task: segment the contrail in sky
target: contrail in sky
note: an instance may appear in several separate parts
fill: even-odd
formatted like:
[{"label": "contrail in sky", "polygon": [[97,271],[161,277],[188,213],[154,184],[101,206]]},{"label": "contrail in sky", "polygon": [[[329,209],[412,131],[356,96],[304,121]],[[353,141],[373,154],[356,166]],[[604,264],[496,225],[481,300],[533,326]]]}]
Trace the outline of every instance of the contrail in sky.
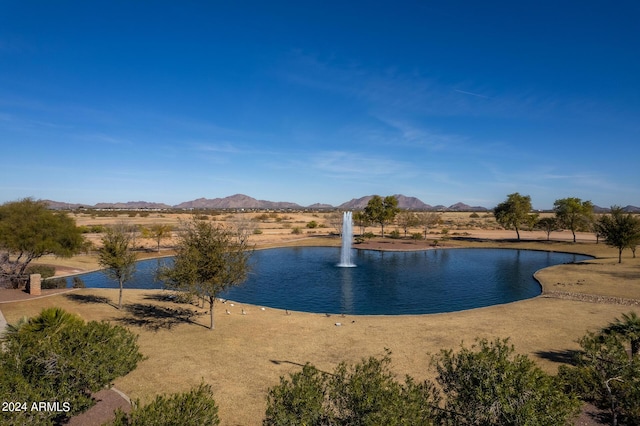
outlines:
[{"label": "contrail in sky", "polygon": [[470,95],[487,99],[491,99],[491,97],[479,94],[466,91],[458,90],[459,89],[454,89],[454,91],[464,94]]}]

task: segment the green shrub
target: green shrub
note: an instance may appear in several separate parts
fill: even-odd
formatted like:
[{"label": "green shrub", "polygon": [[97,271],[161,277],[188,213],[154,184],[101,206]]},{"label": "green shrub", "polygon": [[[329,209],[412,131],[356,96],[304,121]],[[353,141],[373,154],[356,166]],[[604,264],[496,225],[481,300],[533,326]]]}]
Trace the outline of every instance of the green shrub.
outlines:
[{"label": "green shrub", "polygon": [[264,426],[305,424],[310,425],[433,425],[437,416],[433,410],[438,401],[438,395],[433,385],[426,382],[418,384],[408,377],[403,384],[397,381],[389,369],[390,359],[386,356],[381,359],[372,357],[354,365],[340,364],[332,374],[322,372],[310,364],[306,364],[301,371],[290,375],[290,380],[280,377],[280,384],[268,391],[266,416],[263,422]]},{"label": "green shrub", "polygon": [[389,237],[393,239],[399,239],[401,236],[400,231],[396,229],[397,230],[394,230],[389,233]]},{"label": "green shrub", "polygon": [[468,217],[473,218],[478,218],[481,216],[477,213],[475,212],[473,213]]},{"label": "green shrub", "polygon": [[431,360],[438,373],[437,380],[446,396],[446,403],[444,407],[453,424],[475,425],[479,424],[488,425],[568,425],[578,412],[580,403],[575,394],[563,390],[558,379],[545,373],[525,355],[515,355],[513,346],[508,344],[508,339],[497,339],[492,342],[483,339],[478,341],[469,349],[463,346],[457,354],[450,350],[443,350]]},{"label": "green shrub", "polygon": [[[89,408],[94,403],[90,393],[98,391],[118,377],[123,376],[135,368],[142,357],[138,350],[137,337],[124,327],[111,325],[105,322],[85,322],[79,317],[57,308],[50,308],[42,311],[39,316],[9,326],[4,337],[4,350],[0,352],[0,396],[3,401],[58,401],[68,403],[68,411],[6,413],[7,424],[40,424],[63,423],[65,419]],[[7,384],[3,377],[13,377],[15,382]]]},{"label": "green shrub", "polygon": [[418,232],[417,233],[413,233],[411,234],[411,238],[414,240],[422,240],[424,239],[424,235],[422,233]]},{"label": "green shrub", "polygon": [[116,418],[108,425],[115,426],[145,426],[168,425],[194,426],[209,425],[218,425],[220,421],[218,414],[218,408],[213,398],[212,386],[201,383],[199,386],[185,393],[170,395],[157,396],[154,401],[144,406],[140,406],[138,400],[134,405],[133,410],[128,415],[119,409],[116,413]]},{"label": "green shrub", "polygon": [[58,277],[56,278],[52,278],[45,280],[41,281],[41,288],[44,289],[62,289],[67,288],[67,282],[66,278],[62,277]]},{"label": "green shrub", "polygon": [[575,367],[561,366],[559,370],[559,377],[563,379],[566,388],[577,392],[584,400],[592,403],[602,409],[607,411],[612,420],[612,424],[640,424],[640,319],[632,312],[628,315],[623,315],[623,320],[618,320],[596,333],[591,332],[582,337],[579,341],[582,350],[577,353]]},{"label": "green shrub", "polygon": [[300,227],[294,227],[291,232],[292,234],[296,234],[297,235],[302,233],[300,232],[302,232]]},{"label": "green shrub", "polygon": [[253,234],[258,235],[262,234],[264,232],[261,229],[257,228],[256,227],[253,231]]},{"label": "green shrub", "polygon": [[25,270],[26,275],[36,274],[40,274],[42,279],[46,279],[55,275],[55,267],[51,266],[43,265],[29,265]]},{"label": "green shrub", "polygon": [[318,223],[315,221],[311,221],[306,224],[307,229],[308,228],[313,229],[318,227]]},{"label": "green shrub", "polygon": [[72,279],[72,287],[75,288],[86,288],[86,286],[83,280],[78,276],[74,276]]}]

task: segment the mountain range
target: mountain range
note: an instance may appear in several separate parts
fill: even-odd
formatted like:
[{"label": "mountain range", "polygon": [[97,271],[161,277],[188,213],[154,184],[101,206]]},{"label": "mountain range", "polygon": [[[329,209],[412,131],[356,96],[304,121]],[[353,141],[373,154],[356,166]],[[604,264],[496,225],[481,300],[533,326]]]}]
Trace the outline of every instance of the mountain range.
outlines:
[{"label": "mountain range", "polygon": [[[236,194],[228,197],[210,199],[204,198],[183,202],[173,206],[168,204],[142,201],[135,201],[112,203],[98,203],[94,205],[73,204],[59,201],[43,200],[53,209],[74,209],[83,208],[106,209],[149,209],[153,210],[162,209],[182,209],[186,210],[197,209],[312,209],[329,209],[352,210],[364,209],[372,195],[356,198],[336,206],[318,203],[307,206],[303,206],[290,202],[278,202],[263,200],[259,200],[243,194]],[[461,202],[448,206],[427,204],[415,197],[410,197],[400,194],[395,195],[398,200],[398,205],[401,209],[416,210],[447,211],[468,211],[481,212],[491,210],[481,206],[471,206]],[[628,212],[640,213],[640,208],[629,205],[623,209]],[[594,211],[598,213],[610,211],[609,209],[595,206]]]}]

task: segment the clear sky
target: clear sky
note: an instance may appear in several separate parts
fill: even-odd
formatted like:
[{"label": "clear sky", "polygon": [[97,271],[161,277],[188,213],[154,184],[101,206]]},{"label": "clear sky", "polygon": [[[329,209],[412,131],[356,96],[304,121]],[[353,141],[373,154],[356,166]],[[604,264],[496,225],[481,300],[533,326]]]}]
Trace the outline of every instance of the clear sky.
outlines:
[{"label": "clear sky", "polygon": [[0,2],[0,202],[30,197],[77,203],[148,201],[175,204],[201,197],[213,198],[242,193],[262,200],[338,204],[366,195],[405,194],[433,205],[460,202],[492,208],[514,191],[531,196],[534,208],[551,208],[555,199],[575,196],[604,207],[640,203],[640,2],[634,1],[180,1],[53,1],[7,0]]}]

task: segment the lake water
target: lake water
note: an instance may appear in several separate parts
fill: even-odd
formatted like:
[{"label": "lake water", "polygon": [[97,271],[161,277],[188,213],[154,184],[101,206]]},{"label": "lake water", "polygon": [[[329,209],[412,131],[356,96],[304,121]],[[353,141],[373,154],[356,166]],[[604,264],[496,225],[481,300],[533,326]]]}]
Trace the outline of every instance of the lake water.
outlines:
[{"label": "lake water", "polygon": [[[339,268],[340,251],[336,248],[322,247],[298,247],[254,251],[251,262],[252,270],[245,283],[224,293],[219,296],[244,303],[298,311],[340,314],[421,314],[457,311],[511,302],[534,297],[541,293],[541,288],[533,276],[535,271],[549,266],[586,260],[589,256],[541,251],[502,249],[439,249],[414,252],[386,252],[354,249],[352,255],[356,268]],[[164,284],[154,279],[158,265],[171,262],[171,258],[139,261],[134,279],[125,284],[125,288],[162,288]],[[80,275],[88,288],[117,288],[117,283],[108,279],[101,271]]]}]

